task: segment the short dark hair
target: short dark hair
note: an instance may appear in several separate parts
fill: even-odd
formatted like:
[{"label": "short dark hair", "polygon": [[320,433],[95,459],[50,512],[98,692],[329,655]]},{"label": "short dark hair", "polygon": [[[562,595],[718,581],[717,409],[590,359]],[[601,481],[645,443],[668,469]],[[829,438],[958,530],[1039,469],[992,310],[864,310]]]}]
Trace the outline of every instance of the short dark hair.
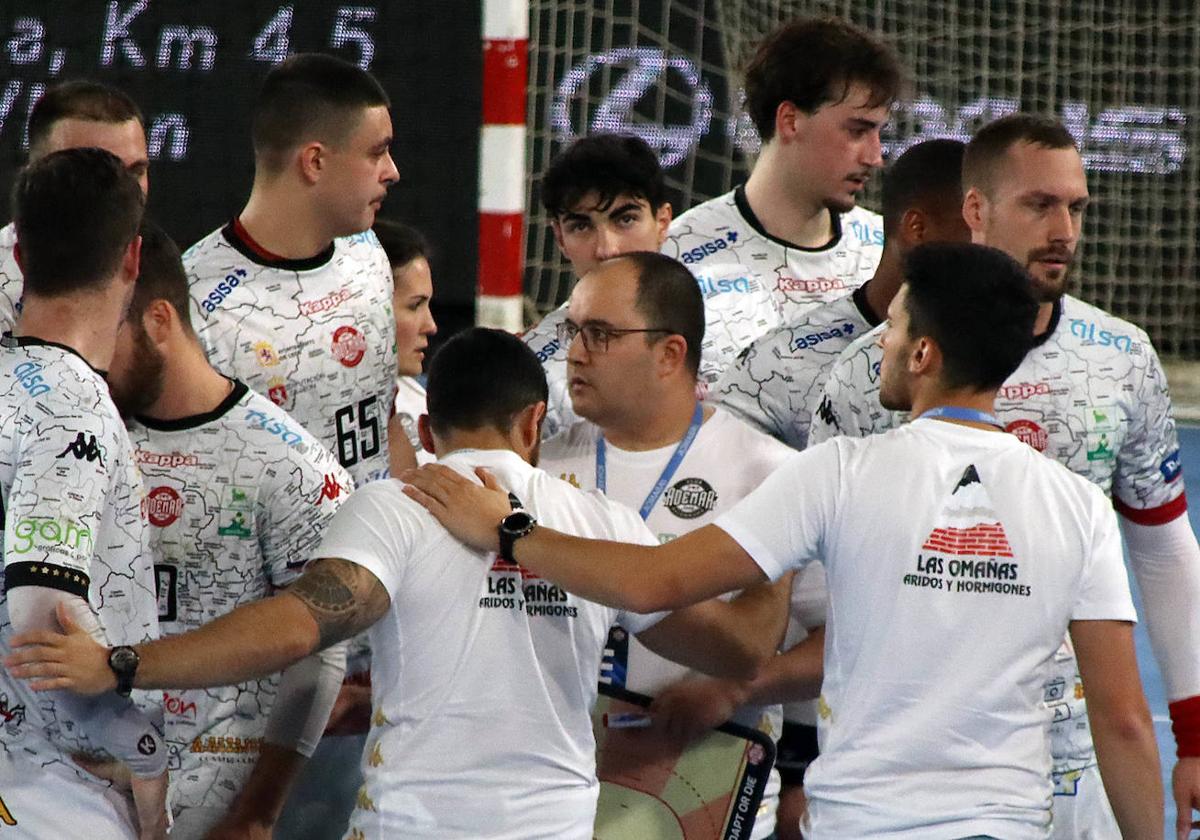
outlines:
[{"label": "short dark hair", "polygon": [[965,146],[961,141],[943,138],[925,141],[911,146],[893,162],[883,175],[881,205],[885,236],[891,236],[898,226],[905,212],[912,207],[952,202],[960,208],[962,201],[962,168]]},{"label": "short dark hair", "polygon": [[[696,278],[683,264],[672,258],[657,252],[632,252],[610,259],[614,261],[627,260],[638,270],[636,305],[650,327],[665,329],[684,338],[687,345],[686,365],[693,375],[698,373],[705,328],[705,312],[703,296]],[[657,340],[662,335],[646,334],[645,339],[649,342]]]},{"label": "short dark hair", "polygon": [[635,136],[612,134],[595,134],[578,139],[556,156],[543,175],[540,191],[541,204],[551,216],[556,218],[570,211],[589,193],[596,192],[600,199],[600,209],[606,210],[618,196],[625,194],[645,199],[655,213],[667,201],[663,171],[658,158],[645,141]]},{"label": "short dark hair", "polygon": [[1034,344],[1033,329],[1038,310],[1031,279],[1024,268],[1003,251],[983,245],[939,242],[920,245],[912,250],[905,260],[906,307],[909,317],[909,338],[931,337],[941,351],[943,359],[942,383],[949,388],[969,387],[979,391],[997,388],[1015,371]]},{"label": "short dark hair", "polygon": [[518,413],[529,406],[548,399],[548,387],[543,369],[535,354],[520,339],[505,331],[474,327],[457,333],[441,346],[430,363],[427,384],[427,409],[431,427],[439,436],[455,430],[464,431],[490,428],[507,433]]},{"label": "short dark hair", "polygon": [[28,124],[28,141],[31,155],[36,156],[57,122],[70,118],[94,122],[118,124],[135,119],[144,126],[144,118],[136,103],[125,93],[112,87],[88,80],[73,80],[54,85],[48,88],[33,107]]},{"label": "short dark hair", "polygon": [[139,184],[117,157],[104,149],[82,148],[57,151],[30,163],[18,174],[11,199],[26,293],[51,297],[102,287],[116,271],[126,249],[137,235],[144,210],[144,199]]},{"label": "short dark hair", "polygon": [[166,300],[176,311],[185,329],[191,331],[189,283],[178,246],[164,230],[151,220],[144,219],[141,228],[142,239],[139,271],[127,318],[137,322],[153,300]]},{"label": "short dark hair", "polygon": [[774,136],[776,111],[782,102],[788,101],[804,112],[813,113],[824,105],[843,102],[854,84],[862,84],[872,91],[867,106],[874,107],[894,101],[902,91],[903,75],[898,59],[890,48],[865,30],[837,17],[795,19],[776,29],[761,42],[745,68],[745,107],[764,144]]},{"label": "short dark hair", "polygon": [[372,228],[387,256],[391,267],[398,268],[406,265],[418,257],[429,258],[429,245],[422,233],[412,226],[393,220],[377,218]]},{"label": "short dark hair", "polygon": [[1022,141],[1049,149],[1077,148],[1075,139],[1060,121],[1052,117],[1034,114],[1017,113],[1002,117],[980,128],[967,145],[964,157],[962,179],[964,191],[975,187],[986,193],[990,192],[995,183],[998,172],[1009,149]]},{"label": "short dark hair", "polygon": [[282,168],[287,151],[308,140],[317,139],[333,144],[341,142],[355,128],[360,110],[372,107],[390,107],[390,100],[381,85],[371,74],[354,64],[334,56],[307,52],[290,57],[268,72],[253,108],[252,135],[256,158],[270,170]]}]

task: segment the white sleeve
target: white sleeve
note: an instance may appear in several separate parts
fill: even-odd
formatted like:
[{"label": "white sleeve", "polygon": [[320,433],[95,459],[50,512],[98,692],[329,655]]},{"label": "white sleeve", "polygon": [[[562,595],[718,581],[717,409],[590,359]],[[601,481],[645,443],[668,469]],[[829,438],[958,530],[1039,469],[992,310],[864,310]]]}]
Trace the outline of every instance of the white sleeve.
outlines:
[{"label": "white sleeve", "polygon": [[[101,751],[122,762],[139,778],[154,778],[166,771],[168,754],[160,729],[128,699],[110,692],[94,697],[85,697],[65,691],[52,691],[44,693],[42,702],[51,705],[57,722],[58,744],[67,751],[87,754]],[[74,621],[100,643],[107,645],[103,630],[97,618],[85,600],[61,590],[29,585],[10,588],[6,595],[13,634],[17,634],[40,630],[62,631],[54,614],[58,602],[65,603]]]},{"label": "white sleeve", "polygon": [[[625,506],[608,499],[595,490],[594,493],[613,511],[616,521],[612,538],[621,541],[638,545],[655,546],[659,544],[658,539],[637,513]],[[618,612],[613,623],[618,624],[635,635],[649,629],[671,613],[666,611],[644,614],[622,611]]]},{"label": "white sleeve", "polygon": [[1084,547],[1084,571],[1079,592],[1071,613],[1071,620],[1116,620],[1136,622],[1137,618],[1130,591],[1128,577],[1121,550],[1116,516],[1109,501],[1098,488],[1088,487],[1091,504],[1092,533],[1090,545]]},{"label": "white sleeve", "polygon": [[1200,548],[1186,512],[1163,524],[1143,526],[1123,517],[1121,523],[1132,567],[1141,591],[1147,626],[1153,650],[1163,673],[1168,701],[1173,701],[1200,695]]},{"label": "white sleeve", "polygon": [[841,473],[839,442],[833,441],[796,455],[775,471],[757,488],[713,523],[732,537],[751,557],[771,580],[777,580],[790,569],[799,568],[814,559],[826,559],[822,553],[827,531],[832,524],[840,495]]},{"label": "white sleeve", "polygon": [[307,758],[312,755],[323,733],[344,678],[346,663],[346,643],[340,643],[305,657],[282,671],[277,695],[265,733],[265,741],[293,751]]},{"label": "white sleeve", "polygon": [[376,576],[393,599],[399,591],[415,541],[419,515],[415,509],[417,505],[402,494],[398,480],[371,482],[356,491],[337,511],[326,526],[322,541],[313,558],[341,558],[366,568]]}]

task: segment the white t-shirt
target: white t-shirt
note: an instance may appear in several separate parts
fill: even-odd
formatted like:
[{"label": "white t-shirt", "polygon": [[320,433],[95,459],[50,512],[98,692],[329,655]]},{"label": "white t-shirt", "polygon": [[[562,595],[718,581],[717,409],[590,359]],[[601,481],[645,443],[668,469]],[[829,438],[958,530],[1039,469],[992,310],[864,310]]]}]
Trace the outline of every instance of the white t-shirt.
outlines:
[{"label": "white t-shirt", "polygon": [[[577,598],[514,564],[468,549],[453,539],[424,509],[403,494],[399,480],[374,483],[356,492],[332,520],[317,556],[345,558],[372,571],[392,597],[389,611],[371,628],[373,723],[364,754],[365,783],[350,821],[350,835],[375,840],[467,837],[488,840],[591,840],[598,789],[590,711],[597,695],[596,676],[609,626],[618,621],[639,633],[662,616],[635,616]],[[651,544],[655,541],[637,515],[597,494],[583,494],[505,450],[461,450],[440,460],[469,476],[474,466],[485,466],[546,526],[581,536]]]},{"label": "white t-shirt", "polygon": [[[172,421],[136,420],[129,422],[129,432],[145,484],[150,540],[158,582],[159,619],[165,636],[196,629],[243,604],[262,599],[295,581],[312,555],[332,514],[353,490],[353,482],[331,453],[277,406],[238,382],[228,397],[210,413]],[[163,692],[176,812],[192,808],[227,808],[242,787],[258,757],[278,688],[278,675],[230,686]]]},{"label": "white t-shirt", "polygon": [[[718,408],[711,408],[712,415],[706,419],[646,520],[660,542],[666,542],[711,522],[756,487],[777,468],[796,453]],[[606,657],[601,679],[650,696],[695,673],[683,666],[656,655],[618,626],[610,640],[611,657]],[[606,496],[637,512],[672,458],[678,444],[647,451],[628,451],[606,443]],[[596,489],[596,445],[601,432],[595,424],[582,420],[543,444],[540,465],[548,472],[588,491]],[[760,729],[777,740],[781,734],[783,717],[781,705],[741,707],[733,717],[737,722]],[[762,838],[772,834],[779,789],[778,773],[773,770],[752,837]],[[815,597],[824,598],[819,565],[815,565],[794,586],[810,590],[816,585]],[[731,462],[730,453],[737,453],[736,462]]]},{"label": "white t-shirt", "polygon": [[811,417],[811,405],[816,403],[828,372],[840,353],[856,338],[871,329],[876,322],[858,290],[814,309],[796,323],[777,327],[755,341],[741,353],[713,388],[710,398],[755,428],[799,450],[806,447]]},{"label": "white t-shirt", "polygon": [[864,439],[839,438],[792,459],[718,522],[774,580],[810,556],[824,560],[830,592],[820,730],[821,754],[805,775],[814,839],[882,836],[926,840],[985,835],[1021,840],[1047,837],[1051,804],[1049,716],[1041,697],[1050,665],[1072,620],[1135,620],[1116,522],[1108,500],[1097,488],[1008,435],[925,418],[881,436]]},{"label": "white t-shirt", "polygon": [[325,252],[306,260],[271,260],[257,253],[236,234],[231,223],[197,242],[182,257],[189,276],[193,326],[214,367],[271,399],[333,452],[359,486],[388,474],[387,430],[396,372],[395,326],[392,307],[393,278],[384,251],[371,231],[336,240]]},{"label": "white t-shirt", "polygon": [[23,276],[15,257],[16,230],[13,222],[0,229],[0,334],[12,331],[20,312],[23,292]]},{"label": "white t-shirt", "polygon": [[[1186,509],[1178,438],[1165,376],[1153,347],[1142,329],[1068,295],[1057,309],[1046,339],[1033,348],[1001,388],[995,404],[996,415],[1010,433],[1097,485],[1113,499],[1119,513],[1143,525],[1169,521]],[[816,407],[810,442],[817,443],[838,433],[859,437],[892,428],[906,421],[908,415],[883,409],[878,400],[879,365],[883,354],[870,333],[847,348],[831,369],[820,406]],[[1064,644],[1045,688],[1045,700],[1055,712],[1052,740],[1056,779],[1064,779],[1062,792],[1074,792],[1069,773],[1096,763],[1079,676],[1070,648]]]},{"label": "white t-shirt", "polygon": [[425,389],[416,377],[400,376],[396,380],[396,394],[394,402],[394,411],[415,453],[418,464],[432,463],[437,457],[424,449],[419,437],[417,421],[420,416],[427,413],[427,399]]},{"label": "white t-shirt", "polygon": [[[59,589],[88,599],[109,645],[133,645],[159,636],[154,574],[146,543],[142,487],[127,434],[101,375],[71,349],[32,338],[5,338],[0,348],[0,499],[3,505],[4,588],[33,584]],[[31,691],[28,684],[0,668],[1,748],[28,775],[49,774],[102,789],[108,787],[77,768],[69,755],[97,751],[87,732],[63,718],[52,697]],[[161,693],[135,690],[133,700],[155,725],[162,722]],[[0,594],[0,654],[7,655],[12,631],[6,595]]]}]

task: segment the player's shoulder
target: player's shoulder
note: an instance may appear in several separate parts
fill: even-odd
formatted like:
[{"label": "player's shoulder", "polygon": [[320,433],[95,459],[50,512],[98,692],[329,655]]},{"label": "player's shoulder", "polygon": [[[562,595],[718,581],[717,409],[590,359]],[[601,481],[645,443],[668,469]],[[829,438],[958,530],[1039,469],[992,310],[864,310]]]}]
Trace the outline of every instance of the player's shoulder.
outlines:
[{"label": "player's shoulder", "polygon": [[568,304],[564,303],[547,314],[519,336],[536,355],[543,365],[564,350],[557,336],[558,325],[566,320],[568,312]]},{"label": "player's shoulder", "polygon": [[235,434],[243,436],[274,457],[296,464],[304,464],[317,469],[327,469],[331,464],[337,466],[336,458],[315,436],[284,409],[239,381],[236,387],[245,391],[231,409],[218,420]]},{"label": "player's shoulder", "polygon": [[226,259],[237,253],[224,234],[225,225],[215,229],[195,242],[182,252],[182,261],[185,267],[189,272],[202,268],[207,269],[214,258],[219,259]]},{"label": "player's shoulder", "polygon": [[25,338],[16,339],[9,336],[4,339],[0,351],[0,374],[18,387],[9,389],[16,399],[35,399],[41,408],[52,416],[76,414],[82,411],[120,423],[104,377],[74,351],[61,345]]},{"label": "player's shoulder", "polygon": [[645,543],[649,532],[640,516],[630,508],[611,499],[597,490],[585,491],[539,467],[533,473],[531,484],[534,489],[533,511],[540,521],[558,530],[592,538]]},{"label": "player's shoulder", "polygon": [[594,423],[579,418],[543,442],[541,446],[540,463],[548,468],[554,464],[594,455],[596,443],[599,436],[599,429]]},{"label": "player's shoulder", "polygon": [[[845,374],[852,370],[863,368],[864,362],[867,369],[873,369],[882,358],[882,350],[877,341],[887,324],[879,324],[851,341],[838,355],[834,363],[831,373]],[[875,370],[876,376],[879,371]]]},{"label": "player's shoulder", "polygon": [[668,238],[663,247],[663,252],[687,264],[693,263],[720,253],[739,241],[748,223],[738,209],[734,190],[693,207],[673,220],[668,230]]},{"label": "player's shoulder", "polygon": [[16,231],[14,222],[11,222],[0,228],[0,249],[10,252],[13,250],[16,243]]},{"label": "player's shoulder", "polygon": [[1062,297],[1059,332],[1065,339],[1068,335],[1072,343],[1101,350],[1107,348],[1120,352],[1135,354],[1153,350],[1153,346],[1147,333],[1136,324],[1070,295]]},{"label": "player's shoulder", "polygon": [[773,437],[759,430],[719,405],[713,405],[713,415],[705,425],[711,428],[711,449],[728,453],[738,453],[737,463],[743,467],[754,464],[767,464],[771,469],[796,454],[795,450]]}]

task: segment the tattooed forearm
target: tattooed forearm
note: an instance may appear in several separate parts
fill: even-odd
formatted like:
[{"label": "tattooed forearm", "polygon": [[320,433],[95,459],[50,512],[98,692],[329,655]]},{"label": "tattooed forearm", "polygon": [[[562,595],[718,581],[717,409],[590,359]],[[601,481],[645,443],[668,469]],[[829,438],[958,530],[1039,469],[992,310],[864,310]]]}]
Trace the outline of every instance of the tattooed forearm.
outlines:
[{"label": "tattooed forearm", "polygon": [[318,625],[321,649],[353,636],[374,624],[390,606],[390,599],[386,590],[376,577],[364,567],[339,558],[327,558],[315,561],[287,591],[304,603]]}]

